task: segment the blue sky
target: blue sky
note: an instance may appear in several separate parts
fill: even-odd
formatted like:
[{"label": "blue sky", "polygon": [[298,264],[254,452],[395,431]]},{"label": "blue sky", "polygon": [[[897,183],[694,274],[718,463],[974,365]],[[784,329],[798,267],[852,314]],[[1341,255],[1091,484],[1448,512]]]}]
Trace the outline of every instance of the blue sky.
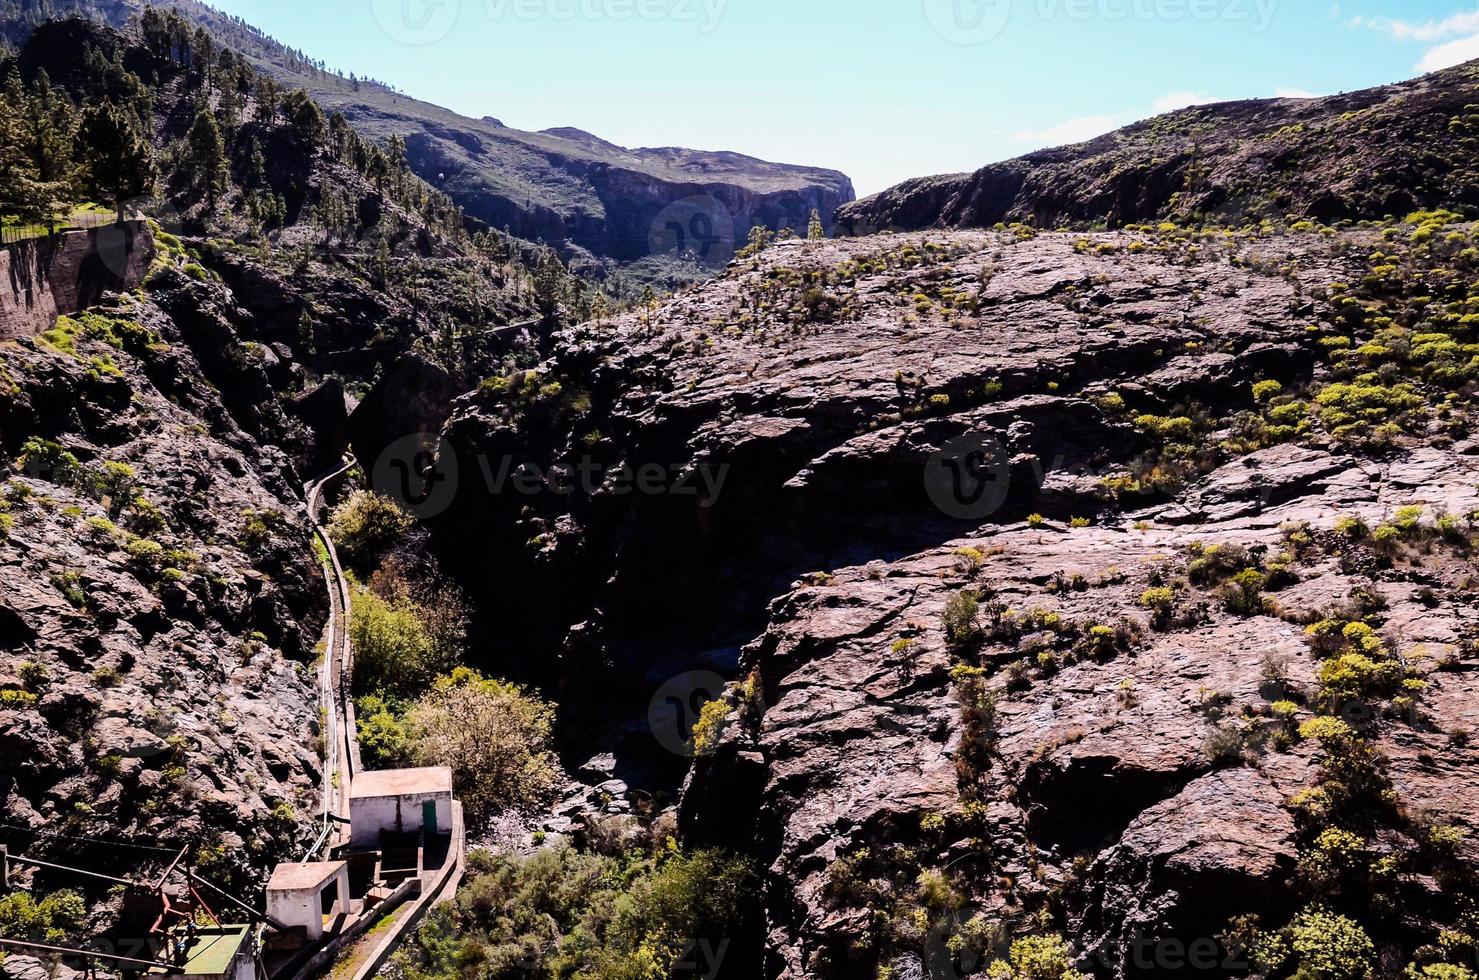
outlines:
[{"label": "blue sky", "polygon": [[1479,3],[1474,0],[1008,0],[212,0],[217,5],[340,69],[381,78],[419,97],[472,116],[493,115],[520,129],[578,126],[622,145],[731,149],[774,160],[834,167],[851,175],[862,195],[910,176],[966,170],[1044,146],[1079,140],[1160,111],[1200,101],[1344,91],[1392,81],[1479,56]]}]

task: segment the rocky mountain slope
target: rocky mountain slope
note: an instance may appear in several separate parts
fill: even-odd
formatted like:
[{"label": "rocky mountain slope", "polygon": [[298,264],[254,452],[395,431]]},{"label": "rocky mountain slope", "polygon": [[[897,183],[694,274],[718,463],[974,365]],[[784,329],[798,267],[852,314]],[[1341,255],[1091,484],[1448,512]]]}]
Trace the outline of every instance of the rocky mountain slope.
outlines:
[{"label": "rocky mountain slope", "polygon": [[[325,109],[341,111],[361,133],[382,141],[394,135],[405,141],[407,161],[418,176],[449,195],[472,217],[517,237],[624,264],[643,262],[646,273],[661,279],[668,270],[684,279],[721,268],[755,225],[804,233],[812,209],[819,211],[830,232],[834,210],[855,198],[850,179],[834,170],[769,162],[732,152],[711,152],[677,148],[624,148],[572,128],[529,133],[510,128],[490,117],[475,120],[415,99],[368,80],[350,79],[327,71],[300,52],[291,51],[244,23],[193,0],[171,0],[154,6],[177,10],[250,58],[256,68],[290,86],[306,88]],[[66,0],[46,4],[51,17],[73,8],[121,26],[144,9],[142,0]],[[20,2],[19,22],[35,3]]]},{"label": "rocky mountain slope", "polygon": [[1147,220],[1204,218],[1226,224],[1297,215],[1327,222],[1400,217],[1420,208],[1479,204],[1479,176],[1474,165],[1479,126],[1474,107],[1479,86],[1479,65],[1471,63],[1404,83],[1323,98],[1258,100],[1195,107],[1150,119],[1083,144],[1044,150],[965,174],[913,179],[841,209],[838,224],[850,234],[944,227],[988,227],[999,222],[1032,221],[1039,227],[1107,222],[1110,227]]},{"label": "rocky mountain slope", "polygon": [[[1382,229],[1273,228],[1250,232],[1132,229],[1117,233],[957,232],[782,245],[656,307],[561,334],[540,370],[494,381],[457,404],[442,452],[465,474],[506,461],[558,479],[518,491],[464,478],[446,520],[450,553],[500,555],[496,568],[479,563],[477,605],[496,620],[511,655],[565,636],[559,673],[570,700],[588,688],[611,715],[643,713],[699,670],[740,678],[694,727],[700,758],[682,795],[681,830],[688,843],[733,846],[765,864],[770,977],[973,976],[994,960],[1033,957],[1106,976],[1184,975],[1189,955],[1268,975],[1392,975],[1471,962],[1474,701],[1470,557],[1479,498],[1472,459],[1472,227],[1439,213]],[[652,470],[649,493],[564,486],[582,465],[615,474]],[[618,773],[653,773],[650,731],[617,746]],[[659,492],[661,477],[709,472],[725,475],[716,495]],[[1344,956],[1345,973],[1318,973],[1323,956]]]},{"label": "rocky mountain slope", "polygon": [[[1064,199],[1029,174],[998,217],[960,199],[959,223],[1113,221],[1154,214],[1156,223],[1080,234],[1009,225],[770,245],[703,286],[611,314],[550,258],[480,229],[344,119],[271,94],[248,64],[197,57],[207,45],[172,22],[132,34],[67,20],[36,29],[13,61],[35,99],[41,70],[79,104],[127,92],[164,170],[154,224],[159,260],[142,287],[0,349],[0,645],[0,840],[121,869],[140,861],[84,838],[158,847],[189,843],[214,879],[244,887],[308,834],[318,772],[312,668],[324,608],[298,488],[352,446],[367,482],[410,507],[473,611],[470,666],[557,694],[561,761],[592,783],[542,825],[592,853],[544,848],[545,833],[508,832],[534,859],[494,858],[406,967],[426,978],[580,956],[617,934],[653,962],[732,944],[731,973],[760,958],[767,978],[1170,977],[1212,970],[1284,980],[1473,980],[1479,920],[1475,815],[1476,636],[1473,559],[1479,528],[1474,399],[1479,370],[1479,229],[1454,210],[1334,227],[1269,212],[1363,217],[1410,204],[1469,208],[1467,68],[1340,102],[1197,109],[1096,144],[1106,154],[1063,163]],[[744,856],[704,917],[699,910],[712,846]],[[1264,120],[1213,156],[1200,148],[1245,115]],[[762,869],[763,942],[750,931],[750,867]],[[1146,157],[1155,142],[1181,150],[1163,187]],[[581,323],[519,344],[507,331],[559,323],[567,310]],[[931,225],[958,196],[945,193],[912,215]],[[1238,218],[1233,226],[1169,219],[1211,213]],[[552,137],[609,152],[579,132]]]},{"label": "rocky mountain slope", "polygon": [[[260,80],[234,63],[200,59],[201,39],[155,47],[159,36],[123,32],[77,19],[38,26],[12,60],[0,56],[0,77],[16,71],[27,112],[48,75],[52,117],[62,129],[76,124],[77,108],[119,97],[158,165],[157,195],[124,204],[147,215],[127,256],[102,250],[89,261],[146,266],[140,289],[84,298],[87,308],[0,343],[0,839],[14,851],[130,877],[158,874],[173,848],[188,846],[208,879],[241,895],[253,894],[271,864],[312,840],[321,789],[317,664],[328,603],[302,497],[304,481],[341,463],[358,399],[408,353],[460,390],[511,353],[520,340],[487,327],[539,318],[525,245],[470,236],[451,204],[405,172],[364,173],[381,150],[301,98],[266,106]],[[210,181],[179,144],[214,127],[223,154]],[[89,929],[117,922],[117,895],[89,893]],[[75,263],[54,268],[52,288],[75,292],[83,275]],[[79,882],[43,872],[24,880],[40,894]],[[559,265],[546,265],[545,286],[565,288]]]},{"label": "rocky mountain slope", "polygon": [[[0,619],[4,621],[3,737],[7,762],[0,780],[6,822],[65,834],[148,842],[195,841],[217,857],[220,882],[279,857],[305,829],[317,797],[316,705],[312,663],[326,605],[291,460],[264,439],[284,418],[276,405],[262,406],[275,420],[236,415],[218,387],[230,375],[208,371],[226,345],[245,354],[230,323],[234,306],[224,288],[197,283],[173,269],[156,279],[151,301],[120,300],[63,322],[46,340],[5,344],[0,412],[5,468]],[[264,365],[243,358],[232,388],[272,385]],[[58,848],[7,829],[8,840],[34,854]],[[89,855],[95,867],[118,867],[119,853],[105,847]]]}]

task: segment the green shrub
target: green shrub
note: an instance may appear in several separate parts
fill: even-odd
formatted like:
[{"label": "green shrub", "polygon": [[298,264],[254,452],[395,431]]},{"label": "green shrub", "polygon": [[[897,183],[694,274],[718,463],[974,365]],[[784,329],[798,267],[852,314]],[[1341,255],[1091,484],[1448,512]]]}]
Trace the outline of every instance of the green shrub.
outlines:
[{"label": "green shrub", "polygon": [[14,940],[56,945],[63,943],[76,934],[86,921],[87,909],[82,895],[75,891],[68,889],[52,892],[39,899],[29,891],[14,891],[0,898],[0,936]]},{"label": "green shrub", "polygon": [[393,702],[379,695],[369,694],[356,699],[356,730],[364,766],[371,770],[403,767],[409,763],[412,751],[411,736]]},{"label": "green shrub", "polygon": [[87,471],[74,454],[54,442],[36,437],[31,437],[23,445],[17,461],[17,469],[60,485],[75,486],[85,480]]},{"label": "green shrub", "polygon": [[1253,559],[1246,548],[1237,545],[1223,544],[1204,547],[1194,542],[1189,549],[1193,557],[1187,568],[1187,578],[1194,584],[1205,587],[1219,584],[1253,563]]},{"label": "green shrub", "polygon": [[51,575],[51,583],[75,609],[85,610],[88,603],[88,596],[82,585],[81,574],[74,570],[66,570]]},{"label": "green shrub", "polygon": [[1467,968],[1459,965],[1441,963],[1427,965],[1419,967],[1415,964],[1409,966],[1405,975],[1411,980],[1476,980],[1476,974]]},{"label": "green shrub", "polygon": [[37,690],[45,687],[50,681],[49,672],[44,665],[33,661],[25,661],[20,664],[17,673],[21,680],[32,690]]},{"label": "green shrub", "polygon": [[1319,906],[1313,906],[1299,913],[1290,925],[1290,943],[1298,965],[1299,976],[1315,980],[1361,980],[1369,974],[1375,961],[1375,947],[1368,935],[1355,921]]},{"label": "green shrub", "polygon": [[1142,430],[1169,442],[1190,442],[1194,435],[1195,425],[1192,419],[1188,417],[1167,418],[1147,414],[1139,416],[1135,419],[1135,425]]},{"label": "green shrub", "polygon": [[13,689],[0,690],[0,707],[12,710],[24,710],[35,706],[39,700],[37,695],[30,692]]},{"label": "green shrub", "polygon": [[237,539],[241,547],[252,552],[259,552],[270,546],[272,540],[286,525],[286,519],[282,513],[274,510],[266,510],[246,509],[242,516],[242,526]]},{"label": "green shrub", "polygon": [[368,588],[359,588],[352,595],[349,631],[354,652],[353,687],[356,692],[409,697],[427,689],[437,677],[450,671],[456,664],[457,652],[437,642],[419,608],[409,597],[401,596],[390,602]]},{"label": "green shrub", "polygon": [[135,571],[148,576],[157,576],[163,569],[165,562],[165,550],[161,544],[147,538],[133,538],[127,542],[124,549],[130,565]]},{"label": "green shrub", "polygon": [[414,519],[389,498],[369,491],[357,491],[335,509],[327,528],[336,546],[344,552],[347,560],[353,564],[368,566],[397,542],[414,526]]},{"label": "green shrub", "polygon": [[1263,613],[1266,601],[1261,592],[1267,583],[1267,577],[1256,569],[1248,568],[1238,573],[1219,590],[1218,596],[1225,610],[1236,615],[1249,616]]},{"label": "green shrub", "polygon": [[1401,668],[1396,662],[1379,662],[1361,653],[1347,652],[1328,660],[1321,666],[1319,677],[1323,696],[1329,705],[1338,706],[1346,701],[1391,696],[1401,680]]},{"label": "green shrub", "polygon": [[167,528],[168,524],[162,510],[142,495],[134,497],[125,510],[124,515],[128,524],[133,530],[142,535],[153,535]]},{"label": "green shrub", "polygon": [[694,754],[701,757],[711,755],[719,745],[724,735],[725,725],[731,709],[727,700],[721,697],[703,704],[699,716],[692,729],[692,741]]},{"label": "green shrub", "polygon": [[1282,393],[1284,387],[1278,381],[1266,380],[1255,383],[1252,387],[1252,393],[1255,400],[1261,402],[1268,402]]},{"label": "green shrub", "polygon": [[954,651],[964,651],[979,639],[979,600],[975,592],[968,590],[961,590],[950,596],[945,605],[942,615],[942,625],[947,645]]},{"label": "green shrub", "polygon": [[1152,623],[1158,629],[1165,628],[1170,622],[1175,609],[1176,595],[1175,590],[1169,587],[1159,586],[1145,590],[1140,597],[1140,605],[1152,613]]},{"label": "green shrub", "polygon": [[415,704],[405,716],[412,743],[412,758],[420,765],[450,767],[456,792],[471,818],[476,820],[507,809],[532,806],[543,802],[556,785],[557,765],[550,748],[554,717],[553,706],[517,685],[484,678],[470,669],[459,668],[436,682],[434,689]]},{"label": "green shrub", "polygon": [[584,980],[648,980],[695,975],[679,966],[683,960],[703,962],[697,941],[731,937],[730,959],[738,960],[735,950],[759,943],[763,920],[758,910],[758,876],[750,862],[715,851],[683,852],[668,849],[650,857],[637,851],[614,857],[576,851],[568,846],[545,848],[528,858],[485,851],[470,856],[470,873],[453,902],[435,908],[407,948],[391,963],[393,968],[419,980],[451,980],[464,977],[578,977]]},{"label": "green shrub", "polygon": [[1007,959],[994,962],[986,972],[987,980],[1085,980],[1085,975],[1074,970],[1072,951],[1060,936],[1035,936],[1016,940],[1011,946]]},{"label": "green shrub", "polygon": [[1352,738],[1354,733],[1350,726],[1340,719],[1329,716],[1320,716],[1304,722],[1300,727],[1300,738],[1315,739],[1328,749]]}]

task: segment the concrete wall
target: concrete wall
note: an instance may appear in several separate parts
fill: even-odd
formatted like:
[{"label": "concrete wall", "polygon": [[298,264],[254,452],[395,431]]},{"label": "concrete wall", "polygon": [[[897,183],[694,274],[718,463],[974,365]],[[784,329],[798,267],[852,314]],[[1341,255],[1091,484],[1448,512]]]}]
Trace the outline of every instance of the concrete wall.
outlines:
[{"label": "concrete wall", "polygon": [[50,328],[59,314],[47,277],[47,264],[44,260],[44,250],[35,242],[26,242],[0,250],[0,341],[34,336]]},{"label": "concrete wall", "polygon": [[52,327],[58,315],[74,313],[98,302],[106,292],[123,292],[140,286],[155,256],[155,245],[146,222],[134,221],[87,230],[70,231],[0,249],[0,341],[35,336]]},{"label": "concrete wall", "polygon": [[[327,886],[319,888],[297,889],[269,889],[266,894],[266,915],[290,927],[303,927],[310,942],[319,940],[323,934],[323,892]],[[350,883],[346,867],[340,870],[335,877],[337,884],[337,908],[340,913],[346,914],[350,912]]]},{"label": "concrete wall", "polygon": [[449,792],[415,794],[393,797],[351,799],[351,846],[357,849],[378,849],[380,832],[415,833],[422,830],[422,803],[435,800],[437,819],[436,834],[449,834],[452,830],[452,798]]}]

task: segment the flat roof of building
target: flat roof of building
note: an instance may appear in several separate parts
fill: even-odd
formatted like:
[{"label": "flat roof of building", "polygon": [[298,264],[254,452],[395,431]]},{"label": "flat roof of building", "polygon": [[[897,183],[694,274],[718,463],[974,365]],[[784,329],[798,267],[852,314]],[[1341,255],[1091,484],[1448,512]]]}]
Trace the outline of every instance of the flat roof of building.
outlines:
[{"label": "flat roof of building", "polygon": [[315,889],[325,884],[347,866],[345,861],[334,861],[332,862],[282,863],[276,866],[267,885],[267,891],[293,891]]},{"label": "flat roof of building", "polygon": [[[187,960],[184,966],[173,972],[175,976],[208,978],[223,977],[229,973],[232,964],[251,933],[254,926],[246,925],[225,925],[218,927],[198,927],[193,941],[186,955]],[[161,968],[154,968],[149,973],[165,973]],[[181,931],[178,926],[173,932]]]},{"label": "flat roof of building", "polygon": [[352,778],[350,792],[351,799],[394,797],[430,793],[452,793],[452,771],[445,767],[419,768],[361,772]]}]

